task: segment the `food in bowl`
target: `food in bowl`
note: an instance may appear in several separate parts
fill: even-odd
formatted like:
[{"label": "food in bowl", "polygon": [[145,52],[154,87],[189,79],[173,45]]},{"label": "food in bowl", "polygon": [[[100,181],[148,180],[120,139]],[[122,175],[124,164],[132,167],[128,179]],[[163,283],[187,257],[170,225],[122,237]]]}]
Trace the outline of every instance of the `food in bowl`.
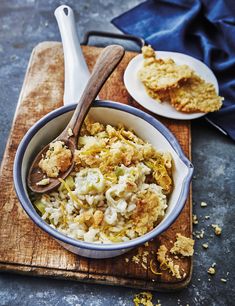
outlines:
[{"label": "food in bowl", "polygon": [[133,132],[120,125],[116,127],[95,122],[91,118],[87,117],[82,127],[78,141],[78,148],[74,153],[75,166],[73,172],[64,180],[60,179],[61,185],[57,190],[41,195],[33,193],[31,199],[43,219],[52,227],[64,234],[75,239],[96,243],[113,243],[124,242],[141,236],[152,230],[164,218],[169,196],[173,189],[173,181],[172,177],[173,165],[171,154],[167,152],[159,152],[150,144],[144,141]]},{"label": "food in bowl", "polygon": [[144,84],[147,94],[158,102],[168,101],[178,111],[189,113],[198,112],[204,112],[204,113],[216,111],[220,109],[222,105],[223,98],[217,95],[215,88],[212,84],[206,82],[196,74],[196,72],[187,65],[177,65],[173,59],[163,59],[157,58],[154,50],[149,46],[143,46],[142,51],[144,59],[143,67],[139,70],[138,75],[140,81]]}]

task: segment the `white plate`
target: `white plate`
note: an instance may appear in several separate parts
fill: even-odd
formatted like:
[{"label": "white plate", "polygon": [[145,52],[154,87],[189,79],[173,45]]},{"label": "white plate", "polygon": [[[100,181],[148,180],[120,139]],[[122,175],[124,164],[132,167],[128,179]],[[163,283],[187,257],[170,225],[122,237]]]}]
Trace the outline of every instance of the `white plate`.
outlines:
[{"label": "white plate", "polygon": [[[201,117],[205,115],[205,113],[191,113],[187,114],[178,111],[167,102],[160,103],[150,97],[146,92],[144,86],[138,78],[137,74],[143,64],[143,58],[142,54],[139,54],[130,61],[125,71],[124,76],[124,83],[130,95],[140,104],[147,109],[154,113],[168,118],[184,120],[188,120],[197,118]],[[156,52],[157,58],[163,58],[161,59],[171,58],[179,65],[187,64],[191,68],[202,78],[207,82],[212,83],[215,87],[217,94],[218,92],[218,83],[216,78],[212,71],[202,62],[190,56],[180,53],[174,52],[158,51]]]}]

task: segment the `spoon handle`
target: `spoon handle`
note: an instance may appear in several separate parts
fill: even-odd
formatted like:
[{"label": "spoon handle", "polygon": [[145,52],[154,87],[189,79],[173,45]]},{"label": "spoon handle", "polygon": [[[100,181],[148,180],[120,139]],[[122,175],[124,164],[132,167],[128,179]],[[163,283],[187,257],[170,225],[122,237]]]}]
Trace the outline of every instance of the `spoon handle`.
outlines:
[{"label": "spoon handle", "polygon": [[103,50],[98,59],[95,65],[90,78],[81,97],[79,102],[69,123],[66,128],[62,134],[68,130],[68,128],[71,128],[76,139],[77,135],[78,136],[81,126],[90,107],[92,103],[95,99],[105,82],[114,70],[124,55],[124,48],[118,45],[110,45]]}]

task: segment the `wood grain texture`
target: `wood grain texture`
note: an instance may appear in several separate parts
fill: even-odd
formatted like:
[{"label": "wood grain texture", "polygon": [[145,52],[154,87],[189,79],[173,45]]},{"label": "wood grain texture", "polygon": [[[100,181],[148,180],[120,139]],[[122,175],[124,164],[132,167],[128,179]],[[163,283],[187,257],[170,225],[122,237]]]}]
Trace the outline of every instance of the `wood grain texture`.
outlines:
[{"label": "wood grain texture", "polygon": [[[52,110],[62,105],[63,97],[64,70],[63,65],[63,54],[61,44],[56,42],[43,42],[33,50],[22,89],[8,142],[1,166],[0,184],[1,188],[0,211],[0,269],[6,271],[12,271],[34,275],[71,279],[82,281],[115,285],[120,285],[155,290],[173,290],[185,287],[190,280],[192,271],[192,258],[180,258],[176,261],[184,275],[183,279],[177,280],[166,272],[159,276],[154,275],[149,268],[147,270],[131,261],[132,257],[137,254],[137,248],[122,256],[111,259],[101,260],[83,258],[73,254],[64,249],[53,239],[34,224],[22,209],[14,191],[12,172],[14,158],[17,147],[27,130],[40,118]],[[167,247],[171,247],[177,233],[181,233],[186,236],[191,236],[192,228],[191,217],[192,209],[191,192],[183,210],[173,225],[164,233],[150,242],[148,247],[143,246],[138,249],[149,251],[148,262],[152,259],[156,260],[156,250],[163,242]],[[127,92],[123,83],[123,74],[128,62],[137,54],[127,51],[122,61],[104,86],[99,95],[101,99],[118,101],[143,109],[140,105],[131,98]],[[190,123],[162,118],[157,118],[162,122],[173,132],[178,139],[186,155],[190,157],[191,140]],[[83,50],[90,70],[93,67],[101,49],[94,47],[84,46]],[[128,257],[130,262],[125,262]]]}]

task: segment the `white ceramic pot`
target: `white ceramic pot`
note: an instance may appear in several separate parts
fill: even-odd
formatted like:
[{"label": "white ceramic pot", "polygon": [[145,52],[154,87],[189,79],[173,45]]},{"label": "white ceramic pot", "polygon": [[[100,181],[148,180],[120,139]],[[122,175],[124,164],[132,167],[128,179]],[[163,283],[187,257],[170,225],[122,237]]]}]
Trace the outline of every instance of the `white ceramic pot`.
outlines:
[{"label": "white ceramic pot", "polygon": [[132,248],[144,243],[150,240],[164,231],[174,222],[183,208],[186,201],[193,172],[193,167],[191,163],[185,156],[175,137],[166,127],[153,117],[135,108],[119,103],[108,101],[95,101],[90,111],[91,116],[97,121],[106,124],[116,125],[121,122],[128,128],[134,129],[137,135],[146,141],[150,142],[156,149],[170,152],[174,161],[174,169],[173,173],[174,187],[173,191],[169,198],[168,207],[164,219],[150,232],[140,237],[127,242],[111,244],[103,244],[89,243],[73,239],[64,235],[51,227],[39,216],[30,200],[26,183],[26,179],[29,167],[34,157],[39,151],[44,146],[57,137],[67,124],[76,106],[75,105],[64,106],[50,113],[37,122],[27,133],[22,140],[19,146],[15,157],[14,168],[14,179],[15,189],[19,199],[24,209],[31,219],[41,228],[46,232],[53,237],[67,249],[72,252],[90,258],[108,258],[123,254]]}]

